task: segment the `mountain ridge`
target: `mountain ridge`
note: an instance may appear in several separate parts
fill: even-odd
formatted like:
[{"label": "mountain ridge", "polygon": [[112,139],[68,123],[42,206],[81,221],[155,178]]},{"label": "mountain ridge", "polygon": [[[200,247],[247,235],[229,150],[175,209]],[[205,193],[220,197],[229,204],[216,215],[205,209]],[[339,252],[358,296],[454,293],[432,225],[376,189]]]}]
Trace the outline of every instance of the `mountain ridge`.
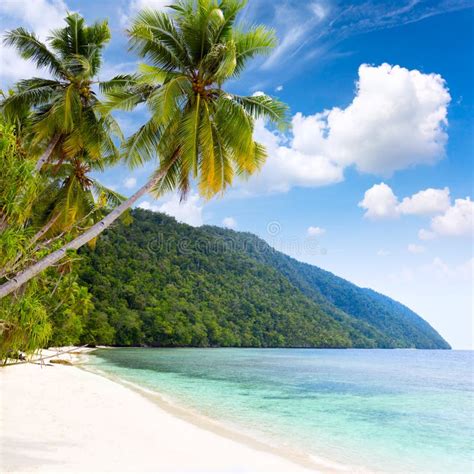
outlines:
[{"label": "mountain ridge", "polygon": [[363,288],[317,267],[296,260],[274,249],[260,238],[247,232],[238,232],[213,226],[191,227],[163,214],[137,209],[132,212],[134,222],[130,225],[118,224],[99,240],[95,251],[88,249],[81,251],[81,281],[93,296],[95,308],[89,323],[89,337],[100,320],[101,334],[105,324],[109,337],[96,342],[123,345],[181,346],[309,347],[360,347],[449,349],[449,345],[426,321],[402,304],[370,289]]}]

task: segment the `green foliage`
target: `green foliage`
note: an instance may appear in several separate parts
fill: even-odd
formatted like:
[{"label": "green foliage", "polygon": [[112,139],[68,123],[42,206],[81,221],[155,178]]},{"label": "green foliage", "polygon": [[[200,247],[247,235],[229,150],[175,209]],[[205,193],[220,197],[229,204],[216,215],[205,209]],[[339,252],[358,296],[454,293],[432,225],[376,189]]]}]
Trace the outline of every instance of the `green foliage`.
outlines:
[{"label": "green foliage", "polygon": [[21,294],[6,298],[0,300],[0,357],[4,359],[21,351],[29,353],[45,345],[50,337],[52,329],[49,321],[47,308],[42,304],[41,297],[41,292],[38,292],[38,282],[32,282]]},{"label": "green foliage", "polygon": [[88,292],[86,287],[80,286],[74,273],[59,274],[55,269],[49,269],[44,275],[32,281],[19,292],[6,298],[0,299],[0,357],[4,358],[8,355],[15,354],[19,351],[30,353],[40,348],[48,345],[59,346],[77,344],[84,330],[83,326],[87,321],[88,316],[93,307],[91,296]]},{"label": "green foliage", "polygon": [[48,313],[52,326],[52,334],[48,344],[55,346],[63,346],[77,344],[79,341],[84,331],[84,325],[86,322],[89,314],[93,308],[93,304],[91,300],[91,296],[88,292],[86,287],[78,285],[77,276],[73,273],[69,273],[60,277],[53,290],[48,295],[48,301],[44,302],[49,309]]},{"label": "green foliage", "polygon": [[[69,256],[58,269],[52,268],[13,294],[0,300],[0,358],[14,355],[20,350],[29,353],[50,343],[61,345],[77,342],[82,332],[82,325],[92,307],[91,297],[86,288],[79,285],[75,275],[68,272],[71,260],[75,256]],[[63,238],[49,243],[49,249],[43,248],[42,237],[34,225],[35,219],[34,211],[39,200],[43,198],[47,183],[45,176],[34,172],[34,161],[23,150],[13,125],[8,124],[5,120],[0,120],[0,166],[2,170],[0,177],[0,282],[5,281],[13,273],[41,257],[44,253],[62,244]]]},{"label": "green foliage", "polygon": [[0,153],[1,161],[0,186],[0,227],[3,231],[7,224],[18,225],[23,224],[29,215],[31,204],[36,197],[38,190],[38,178],[34,176],[33,170],[35,164],[18,145],[17,137],[14,126],[2,120],[0,122]]},{"label": "green foliage", "polygon": [[[28,204],[24,209],[33,226],[46,228],[45,238],[65,232],[73,236],[102,218],[108,208],[117,206],[123,199],[119,194],[105,187],[89,175],[94,171],[102,171],[105,167],[118,161],[121,156],[113,138],[123,139],[121,132],[113,116],[100,113],[100,103],[92,87],[101,64],[102,50],[111,37],[107,22],[98,22],[87,27],[82,17],[74,13],[65,18],[66,27],[51,32],[47,44],[43,44],[34,34],[20,28],[7,32],[4,37],[4,43],[15,47],[24,58],[33,59],[39,67],[48,67],[53,77],[46,79],[37,77],[20,80],[10,94],[5,96],[1,104],[1,111],[5,120],[16,125],[17,136],[22,131],[21,141],[23,148],[28,151],[28,159],[20,163],[17,171],[33,177],[37,158],[49,150],[50,154],[40,168],[43,188],[40,203],[31,198],[25,198],[28,189],[23,182],[14,187],[9,186],[11,194],[6,200],[11,206],[19,199]],[[28,172],[22,170],[26,165],[30,166]]]},{"label": "green foliage", "polygon": [[[81,253],[80,279],[92,294],[95,309],[91,312],[88,336],[82,338],[86,342],[157,346],[324,347],[446,347],[446,342],[420,318],[412,313],[411,319],[405,316],[406,308],[381,295],[379,300],[366,295],[366,291],[315,267],[302,264],[274,250],[255,236],[212,227],[195,228],[182,224],[167,216],[135,208],[133,225],[120,225],[104,234],[94,251],[85,249]],[[323,286],[331,281],[341,296],[346,292],[347,300],[365,297],[366,311],[363,315],[333,301]],[[377,316],[383,314],[385,323],[377,322]]]},{"label": "green foliage", "polygon": [[237,13],[244,7],[245,2],[233,0],[182,0],[171,4],[171,13],[146,9],[139,13],[129,28],[130,45],[147,63],[140,66],[138,74],[117,76],[101,86],[108,100],[100,109],[104,112],[114,109],[131,110],[143,101],[147,104],[151,118],[124,143],[124,153],[130,166],[138,166],[158,155],[161,161],[157,172],[166,174],[153,188],[156,195],[178,189],[184,197],[189,190],[191,181],[195,180],[202,195],[208,198],[224,191],[232,182],[235,175],[247,176],[260,169],[266,157],[265,148],[253,139],[254,123],[256,119],[265,119],[283,128],[287,122],[287,106],[268,96],[242,97],[227,92],[222,89],[225,82],[238,76],[249,61],[256,56],[269,53],[276,43],[274,32],[262,26],[243,27],[235,25]]},{"label": "green foliage", "polygon": [[3,100],[1,106],[4,114],[15,121],[26,110],[33,110],[28,130],[29,146],[29,153],[38,157],[51,142],[55,142],[49,162],[62,162],[67,158],[73,158],[80,153],[87,154],[91,161],[108,159],[114,161],[119,160],[119,152],[113,140],[114,134],[121,138],[121,132],[112,117],[101,115],[98,109],[99,102],[92,86],[102,61],[102,50],[110,39],[110,32],[107,22],[99,22],[87,26],[81,16],[73,12],[65,17],[66,27],[52,31],[47,43],[42,43],[35,34],[21,27],[4,33],[4,44],[15,47],[22,57],[34,61],[39,68],[47,68],[53,78],[35,77],[21,80],[17,83],[13,92]]}]

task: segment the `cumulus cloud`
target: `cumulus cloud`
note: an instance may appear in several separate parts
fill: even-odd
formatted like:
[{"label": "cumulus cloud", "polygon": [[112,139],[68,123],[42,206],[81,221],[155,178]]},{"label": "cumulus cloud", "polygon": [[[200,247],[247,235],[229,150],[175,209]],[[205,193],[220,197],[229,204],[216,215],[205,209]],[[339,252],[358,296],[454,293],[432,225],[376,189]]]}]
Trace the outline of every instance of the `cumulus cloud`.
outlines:
[{"label": "cumulus cloud", "polygon": [[275,89],[275,91],[280,92],[284,89],[283,85],[278,85]]},{"label": "cumulus cloud", "polygon": [[[3,38],[6,30],[12,29],[22,26],[34,32],[43,42],[51,30],[57,28],[62,27],[64,23],[64,18],[68,9],[66,3],[62,0],[3,0],[0,4],[0,14],[2,17],[2,30],[0,34]],[[44,70],[39,71],[31,61],[26,61],[19,56],[14,48],[5,46],[0,41],[0,59],[1,63],[0,74],[1,79],[9,84],[18,80],[40,74],[44,77],[49,76],[48,72]]]},{"label": "cumulus cloud", "polygon": [[372,219],[393,218],[399,216],[398,203],[398,199],[389,186],[382,182],[373,186],[365,192],[363,200],[357,204],[358,206],[366,210],[364,217]]},{"label": "cumulus cloud", "polygon": [[446,211],[450,208],[451,203],[450,194],[450,190],[446,187],[442,189],[429,188],[420,191],[408,197],[403,198],[401,202],[388,185],[382,182],[373,186],[365,192],[364,198],[358,205],[366,210],[365,217],[376,219],[391,218],[395,218],[401,215],[431,215]]},{"label": "cumulus cloud", "polygon": [[126,179],[125,179],[123,183],[124,187],[128,189],[132,189],[136,186],[137,182],[136,178],[134,177],[130,177]]},{"label": "cumulus cloud", "polygon": [[441,236],[470,236],[473,232],[473,226],[474,204],[468,196],[466,199],[456,199],[454,205],[448,208],[444,214],[434,217],[431,222],[431,228],[434,233]]},{"label": "cumulus cloud", "polygon": [[232,217],[225,217],[222,221],[222,225],[227,228],[232,229],[236,229],[237,227],[237,221]]},{"label": "cumulus cloud", "polygon": [[326,231],[326,229],[316,226],[309,226],[307,230],[307,234],[312,237],[317,236],[323,235]]},{"label": "cumulus cloud", "polygon": [[202,214],[203,208],[199,195],[196,193],[192,193],[185,201],[181,202],[180,197],[176,194],[172,195],[167,201],[160,203],[152,203],[146,200],[141,202],[138,207],[148,210],[165,213],[176,218],[177,221],[182,222],[197,227],[203,225],[203,218]]},{"label": "cumulus cloud", "polygon": [[360,172],[387,175],[399,170],[422,164],[433,164],[444,156],[447,139],[447,107],[451,99],[443,78],[436,74],[425,74],[421,72],[387,64],[372,66],[364,64],[360,66],[355,97],[346,108],[334,108],[306,116],[297,112],[292,119],[292,131],[290,136],[274,133],[265,128],[262,122],[256,124],[255,138],[267,147],[269,156],[260,175],[251,178],[245,188],[254,192],[257,188],[262,192],[284,192],[295,186],[321,186],[342,181],[345,167],[355,166]]},{"label": "cumulus cloud", "polygon": [[420,254],[424,252],[425,252],[425,247],[421,245],[415,244],[411,243],[413,244],[409,244],[407,248],[409,253],[416,254]]},{"label": "cumulus cloud", "polygon": [[239,191],[243,194],[251,194],[285,192],[289,191],[293,186],[309,187],[320,186],[335,183],[343,180],[343,169],[316,152],[308,153],[300,151],[290,144],[285,136],[267,129],[263,121],[257,120],[255,124],[254,136],[256,140],[266,146],[268,157],[267,161],[260,172],[254,175],[248,180],[239,184]]},{"label": "cumulus cloud", "polygon": [[391,253],[387,250],[383,249],[379,249],[377,252],[377,256],[384,257],[391,255],[389,254]]},{"label": "cumulus cloud", "polygon": [[358,206],[366,210],[364,217],[372,219],[379,219],[396,218],[402,215],[435,215],[431,218],[430,229],[420,229],[417,236],[422,240],[431,240],[439,236],[471,236],[474,232],[474,203],[468,196],[464,199],[456,199],[452,206],[449,188],[438,189],[430,188],[418,192],[409,197],[405,197],[401,202],[388,185],[382,182],[371,187],[365,192],[363,200],[359,202]]},{"label": "cumulus cloud", "polygon": [[379,174],[388,175],[395,171],[419,164],[432,164],[443,156],[447,135],[444,128],[447,123],[447,106],[451,98],[440,75],[427,74],[397,66],[383,65],[376,67],[362,64],[359,69],[359,78],[356,95],[351,104],[345,109],[335,108],[320,114],[303,119],[314,123],[304,131],[306,146],[319,147],[323,144],[324,154],[341,166],[355,165],[360,171]]},{"label": "cumulus cloud", "polygon": [[421,191],[409,197],[405,197],[400,204],[398,208],[399,208],[400,213],[405,214],[424,215],[429,214],[434,214],[446,211],[450,206],[450,193],[449,188],[445,187],[444,189],[436,189],[430,188]]},{"label": "cumulus cloud", "polygon": [[430,229],[420,229],[417,236],[422,240],[432,240],[439,236],[460,237],[473,235],[474,231],[474,204],[468,196],[464,199],[456,199],[452,206],[448,207],[444,213],[433,217],[430,224]]}]

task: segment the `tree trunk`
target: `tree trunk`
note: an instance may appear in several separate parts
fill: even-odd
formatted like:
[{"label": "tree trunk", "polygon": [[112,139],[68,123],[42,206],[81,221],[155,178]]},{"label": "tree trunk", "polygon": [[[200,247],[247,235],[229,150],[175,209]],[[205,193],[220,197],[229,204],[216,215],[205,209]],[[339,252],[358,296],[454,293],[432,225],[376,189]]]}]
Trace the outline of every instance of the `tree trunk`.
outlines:
[{"label": "tree trunk", "polygon": [[139,199],[154,187],[159,180],[163,177],[167,170],[163,170],[154,177],[127,200],[122,203],[101,220],[88,229],[82,234],[65,245],[60,249],[53,252],[14,277],[14,278],[0,286],[0,299],[6,296],[19,288],[31,279],[63,258],[68,250],[76,250],[97,236],[106,229],[124,212],[129,208]]},{"label": "tree trunk", "polygon": [[48,145],[46,149],[40,157],[37,162],[35,166],[35,171],[38,172],[40,171],[44,164],[48,161],[50,157],[52,152],[57,144],[60,138],[60,134],[55,134]]},{"label": "tree trunk", "polygon": [[0,233],[4,231],[8,226],[7,219],[5,215],[0,213]]},{"label": "tree trunk", "polygon": [[30,243],[34,243],[41,239],[51,228],[58,219],[60,214],[58,214],[55,216],[35,234]]}]

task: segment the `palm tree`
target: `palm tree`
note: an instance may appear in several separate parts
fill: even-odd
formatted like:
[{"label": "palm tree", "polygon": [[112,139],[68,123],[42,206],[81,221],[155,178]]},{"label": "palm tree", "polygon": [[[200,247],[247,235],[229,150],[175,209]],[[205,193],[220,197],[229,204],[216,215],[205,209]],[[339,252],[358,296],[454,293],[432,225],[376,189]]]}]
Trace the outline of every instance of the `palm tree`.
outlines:
[{"label": "palm tree", "polygon": [[0,298],[10,293],[47,268],[62,259],[68,250],[75,250],[96,237],[145,194],[150,191],[158,195],[169,190],[178,189],[184,197],[193,179],[197,180],[201,194],[208,198],[226,189],[236,175],[247,176],[259,169],[266,157],[265,148],[253,139],[254,119],[266,118],[277,124],[286,124],[287,107],[267,96],[240,96],[224,91],[221,86],[228,80],[238,77],[250,59],[270,51],[276,43],[274,33],[260,25],[246,30],[235,26],[236,17],[246,2],[239,0],[182,0],[170,7],[174,10],[172,15],[160,11],[145,10],[138,15],[129,32],[131,47],[149,62],[134,76],[118,76],[102,86],[109,99],[102,109],[104,113],[114,108],[130,110],[140,103],[146,102],[152,116],[124,145],[126,159],[131,166],[136,166],[158,155],[157,168],[150,180],[126,201],[122,203],[104,218],[67,244],[22,272],[0,287]]},{"label": "palm tree", "polygon": [[37,242],[40,238],[53,237],[60,235],[76,236],[102,218],[106,210],[111,210],[126,199],[113,190],[106,187],[89,174],[93,171],[102,171],[104,167],[104,162],[96,160],[91,160],[85,155],[73,159],[58,166],[46,164],[43,172],[48,179],[46,187],[42,191],[37,201],[33,207],[32,217],[32,226],[40,229],[33,240]]},{"label": "palm tree", "polygon": [[99,113],[97,107],[99,103],[93,88],[94,83],[102,62],[102,50],[111,37],[107,21],[98,22],[87,27],[81,15],[74,13],[66,15],[66,27],[52,31],[47,44],[40,41],[35,34],[21,28],[7,32],[4,37],[4,43],[17,49],[23,58],[33,60],[39,68],[47,68],[52,77],[47,79],[38,77],[22,80],[17,83],[13,94],[6,97],[1,104],[2,111],[12,122],[17,121],[18,112],[33,109],[28,129],[30,133],[30,149],[39,156],[36,165],[36,171],[40,171],[45,163],[54,159],[63,161],[68,157],[74,157],[85,151],[91,158],[102,159],[104,154],[119,159],[119,154],[114,144],[112,135],[121,133],[111,115],[105,116]]}]

